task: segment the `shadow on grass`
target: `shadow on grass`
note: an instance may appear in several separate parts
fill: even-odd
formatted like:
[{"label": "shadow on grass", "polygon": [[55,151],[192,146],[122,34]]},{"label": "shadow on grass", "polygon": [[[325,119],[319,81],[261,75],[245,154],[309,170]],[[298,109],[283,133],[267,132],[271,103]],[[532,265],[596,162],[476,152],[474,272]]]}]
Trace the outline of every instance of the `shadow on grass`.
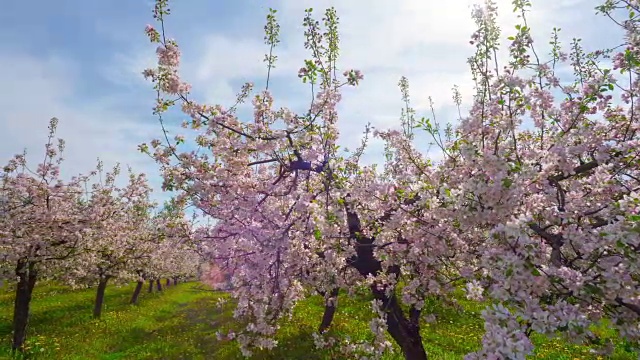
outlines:
[{"label": "shadow on grass", "polygon": [[[57,292],[57,291],[36,292],[32,301],[30,314],[29,325],[30,333],[46,334],[93,320],[92,313],[95,289],[90,289],[80,294],[69,290]],[[108,289],[105,295],[103,314],[105,314],[112,310],[124,307],[128,302],[129,294],[123,293],[123,289],[115,289],[119,291],[113,291],[113,289]],[[0,325],[0,337],[5,337],[10,335],[12,331],[12,326],[11,321],[13,314],[13,298],[10,304],[3,304],[8,310],[6,321],[2,321]],[[52,294],[56,295],[48,298],[43,295]]]},{"label": "shadow on grass", "polygon": [[[162,321],[165,325],[153,332],[132,329],[131,333],[127,337],[135,338],[137,343],[148,343],[147,350],[153,349],[157,352],[147,359],[218,359],[223,360],[244,359],[235,341],[225,340],[219,340],[215,334],[219,331],[238,330],[244,327],[233,317],[234,304],[230,301],[222,306],[217,305],[218,296],[199,299],[187,304],[179,304],[169,320],[165,314],[155,319]],[[278,336],[278,346],[270,351],[264,350],[254,352],[254,358],[267,360],[274,359],[330,359],[324,354],[319,354],[313,343],[312,333],[314,329],[307,327],[300,327],[293,331],[289,329]],[[158,343],[171,344],[165,347]],[[187,336],[186,334],[196,334],[196,336]]]},{"label": "shadow on grass", "polygon": [[230,306],[221,309],[216,305],[217,297],[206,297],[184,302],[179,299],[167,299],[163,306],[150,309],[142,307],[136,309],[132,311],[140,311],[139,315],[131,318],[130,322],[116,328],[105,328],[104,333],[94,347],[99,350],[92,354],[85,354],[86,358],[107,360],[130,359],[226,359],[215,355],[222,343],[216,339],[216,331],[221,327],[232,325],[234,321]]},{"label": "shadow on grass", "polygon": [[[45,312],[39,311],[32,311],[29,321],[29,330],[38,332],[39,333],[47,333],[47,328],[51,326],[51,325],[67,327],[91,319],[90,307],[89,309],[86,304],[69,304],[71,305],[57,307],[53,309],[49,309]],[[9,337],[12,332],[12,313],[10,313],[7,319],[0,324],[0,338]],[[76,315],[74,315],[80,313],[86,313],[86,316],[81,318]]]}]

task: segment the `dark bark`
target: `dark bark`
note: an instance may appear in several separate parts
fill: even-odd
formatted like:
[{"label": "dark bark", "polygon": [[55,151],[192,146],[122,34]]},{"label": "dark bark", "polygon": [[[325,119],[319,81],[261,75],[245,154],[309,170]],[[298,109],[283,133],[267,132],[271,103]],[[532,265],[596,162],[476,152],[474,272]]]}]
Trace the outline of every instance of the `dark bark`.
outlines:
[{"label": "dark bark", "polygon": [[371,288],[375,298],[382,301],[383,306],[386,310],[387,318],[387,331],[400,347],[406,360],[427,360],[427,355],[423,345],[421,336],[419,332],[419,316],[411,316],[411,319],[407,319],[395,295],[388,297],[383,290],[378,289],[375,283]]},{"label": "dark bark", "polygon": [[547,244],[552,248],[550,260],[553,265],[557,267],[560,267],[564,265],[564,262],[562,256],[561,249],[564,244],[565,240],[562,234],[552,234],[543,229],[542,227],[535,223],[531,223],[527,226],[537,234],[544,239]]},{"label": "dark bark", "polygon": [[162,291],[162,287],[161,280],[159,279],[156,280],[156,285],[157,291]]},{"label": "dark bark", "polygon": [[337,307],[337,302],[339,291],[337,287],[330,292],[328,299],[325,299],[325,307],[321,323],[318,329],[319,333],[324,333],[330,326],[333,320]]},{"label": "dark bark", "polygon": [[624,302],[622,298],[618,297],[615,298],[616,303],[627,308],[628,309],[632,311],[638,315],[640,315],[640,306],[631,303],[625,302]]},{"label": "dark bark", "polygon": [[104,297],[106,288],[109,277],[107,276],[101,276],[98,284],[93,312],[93,317],[97,319],[101,317],[102,307],[103,309]]},{"label": "dark bark", "polygon": [[132,297],[130,301],[130,304],[134,304],[135,306],[138,302],[138,299],[142,289],[144,282],[142,281],[138,281],[136,285],[136,287],[133,293]]},{"label": "dark bark", "polygon": [[166,287],[169,287],[171,284],[171,282],[170,278],[166,278]]},{"label": "dark bark", "polygon": [[176,277],[173,278],[174,284],[174,285],[178,285],[178,278]]},{"label": "dark bark", "polygon": [[148,293],[152,293],[153,289],[153,282],[154,284],[153,280],[149,280],[149,282]]},{"label": "dark bark", "polygon": [[570,178],[574,176],[577,176],[590,171],[601,165],[599,162],[594,159],[587,163],[582,164],[574,168],[572,173],[564,174],[564,173],[551,176],[548,179],[550,183],[557,182]]},{"label": "dark bark", "polygon": [[[375,282],[371,287],[374,298],[381,301],[387,315],[387,331],[400,347],[406,360],[426,360],[427,356],[419,330],[419,311],[411,309],[409,319],[405,315],[394,292],[387,296],[385,289],[379,289]],[[361,222],[358,215],[346,200],[345,203],[345,210],[350,237],[354,242],[356,254],[347,261],[353,267],[363,276],[377,275],[382,272],[382,264],[374,255],[374,237],[364,236]],[[398,266],[392,266],[386,271],[400,277],[400,270]]]},{"label": "dark bark", "polygon": [[16,268],[16,274],[19,280],[16,286],[16,294],[14,302],[13,329],[12,351],[23,351],[27,335],[30,306],[30,302],[32,298],[32,294],[37,278],[37,272],[35,268],[35,263],[31,262],[26,259],[19,259]]}]

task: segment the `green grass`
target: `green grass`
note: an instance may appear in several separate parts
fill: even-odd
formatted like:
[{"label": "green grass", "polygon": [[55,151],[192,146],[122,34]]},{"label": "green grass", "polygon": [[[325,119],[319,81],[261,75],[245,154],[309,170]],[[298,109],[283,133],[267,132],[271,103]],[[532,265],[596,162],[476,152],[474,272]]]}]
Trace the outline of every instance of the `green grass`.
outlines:
[{"label": "green grass", "polygon": [[[95,289],[73,291],[63,287],[51,285],[36,286],[29,331],[28,354],[31,359],[218,359],[242,359],[234,342],[216,340],[215,332],[219,329],[240,328],[232,317],[232,305],[217,306],[217,300],[227,294],[200,290],[200,283],[185,283],[158,293],[147,294],[144,288],[139,306],[127,305],[134,286],[108,287],[102,320],[95,320],[90,317]],[[463,355],[478,348],[483,330],[483,325],[479,315],[482,308],[479,304],[461,300],[462,309],[456,309],[434,300],[427,303],[426,311],[439,314],[436,322],[424,325],[422,333],[430,359],[461,359]],[[291,319],[283,322],[277,338],[279,346],[271,352],[257,352],[255,359],[334,359],[343,357],[315,349],[311,335],[315,330],[323,312],[322,299],[314,297],[297,306]],[[344,296],[340,298],[339,309],[330,333],[339,336],[349,335],[352,340],[372,339],[368,323],[373,315],[365,301],[371,300],[365,294],[356,299]],[[599,359],[582,346],[572,345],[561,339],[548,339],[538,336],[533,338],[537,346],[537,352],[533,359]],[[10,359],[11,318],[13,293],[7,287],[0,289],[0,359]],[[595,330],[604,338],[616,341],[615,353],[610,359],[637,359],[639,355],[615,339],[615,334],[604,326]],[[402,359],[397,351],[384,359]]]}]

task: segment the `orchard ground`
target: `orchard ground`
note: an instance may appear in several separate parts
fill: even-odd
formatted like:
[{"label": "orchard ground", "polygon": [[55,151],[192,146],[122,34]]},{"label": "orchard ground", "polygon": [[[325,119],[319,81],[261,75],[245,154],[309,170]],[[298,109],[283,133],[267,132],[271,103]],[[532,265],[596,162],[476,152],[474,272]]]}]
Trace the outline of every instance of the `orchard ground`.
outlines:
[{"label": "orchard ground", "polygon": [[[216,339],[216,330],[242,327],[233,318],[233,304],[228,299],[228,294],[211,290],[199,282],[191,282],[165,288],[163,292],[143,293],[138,306],[127,305],[135,285],[108,287],[105,300],[105,310],[101,320],[90,318],[95,289],[75,290],[51,284],[35,286],[26,355],[31,359],[243,359],[234,342]],[[460,299],[461,309],[435,300],[427,302],[427,313],[437,313],[437,320],[423,326],[422,333],[430,359],[460,359],[466,354],[479,348],[483,330],[483,322],[479,315],[484,305]],[[278,337],[279,346],[271,352],[256,353],[254,359],[332,359],[336,357],[328,352],[316,350],[311,335],[316,329],[323,312],[323,303],[321,297],[312,297],[296,307],[293,317],[282,324]],[[372,338],[368,323],[374,314],[358,303],[371,301],[364,291],[354,298],[341,296],[338,312],[330,331],[350,336],[354,341]],[[587,347],[572,345],[560,339],[549,339],[533,336],[536,347],[535,359],[605,359],[591,353]],[[13,288],[6,285],[0,289],[0,359],[10,359],[11,318],[13,305]],[[606,341],[612,340],[615,344],[615,352],[609,359],[637,359],[639,355],[617,340],[616,336],[604,326],[595,330]],[[397,351],[384,359],[402,359]]]}]

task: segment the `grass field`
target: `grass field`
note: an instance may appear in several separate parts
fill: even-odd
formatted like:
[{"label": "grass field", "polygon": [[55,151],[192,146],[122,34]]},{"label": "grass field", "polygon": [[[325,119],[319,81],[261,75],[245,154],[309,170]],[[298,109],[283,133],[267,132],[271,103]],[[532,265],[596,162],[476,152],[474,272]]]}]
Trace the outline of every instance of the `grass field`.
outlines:
[{"label": "grass field", "polygon": [[[237,345],[228,341],[218,341],[215,334],[217,330],[238,327],[232,317],[231,302],[219,306],[219,298],[225,298],[227,294],[203,290],[203,284],[193,282],[170,287],[163,292],[149,294],[144,290],[138,306],[127,305],[134,286],[108,287],[103,316],[100,320],[91,319],[91,313],[94,290],[71,290],[57,285],[36,286],[32,308],[27,354],[30,359],[101,359],[105,360],[164,359],[241,359]],[[427,304],[427,309],[438,314],[436,322],[424,326],[423,333],[425,344],[431,359],[461,359],[463,355],[478,348],[484,327],[479,316],[480,305],[463,301],[464,312],[433,301]],[[283,323],[278,338],[279,346],[270,353],[256,353],[255,359],[340,359],[337,355],[315,350],[311,335],[317,326],[322,314],[322,302],[320,298],[312,298],[298,306],[292,319]],[[368,307],[356,306],[367,299],[356,300],[342,297],[331,332],[338,334],[347,334],[354,340],[371,338],[368,322],[372,315]],[[531,358],[552,360],[573,359],[604,359],[589,353],[589,348],[571,345],[562,340],[536,337],[537,353]],[[13,295],[10,288],[0,288],[0,359],[10,359],[11,320]],[[610,359],[638,359],[638,355],[622,343],[617,342],[615,353]],[[615,334],[603,327],[597,331],[606,339],[614,339]],[[401,359],[397,353],[388,355],[385,359]]]}]

